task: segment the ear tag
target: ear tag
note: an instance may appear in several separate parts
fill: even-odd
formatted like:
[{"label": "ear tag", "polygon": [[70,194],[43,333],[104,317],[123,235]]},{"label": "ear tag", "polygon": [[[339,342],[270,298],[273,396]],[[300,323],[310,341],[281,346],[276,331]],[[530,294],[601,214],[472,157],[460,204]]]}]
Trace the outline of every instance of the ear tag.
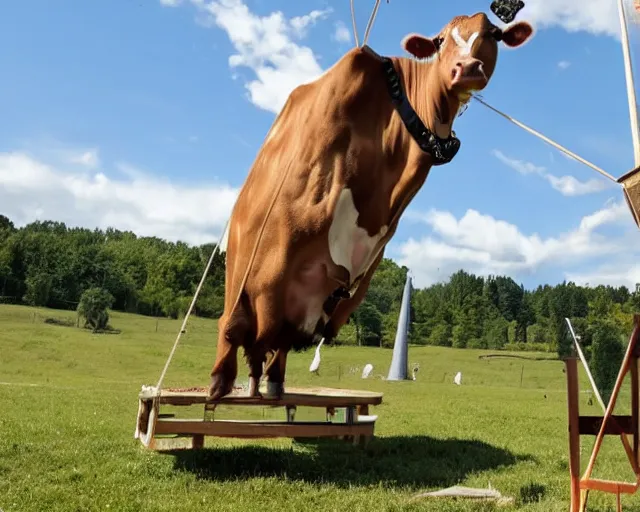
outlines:
[{"label": "ear tag", "polygon": [[505,23],[511,23],[515,18],[518,13],[525,5],[522,0],[494,0],[490,6],[491,10],[499,19]]}]

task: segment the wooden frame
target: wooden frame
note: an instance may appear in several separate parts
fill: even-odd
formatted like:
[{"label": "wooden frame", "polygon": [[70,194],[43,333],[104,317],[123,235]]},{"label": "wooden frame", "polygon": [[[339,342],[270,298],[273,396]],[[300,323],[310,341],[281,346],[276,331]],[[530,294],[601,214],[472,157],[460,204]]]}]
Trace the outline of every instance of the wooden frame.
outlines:
[{"label": "wooden frame", "polygon": [[[135,436],[147,448],[159,451],[182,449],[198,449],[204,447],[204,436],[243,438],[248,439],[286,437],[297,438],[315,438],[320,437],[339,438],[358,444],[364,444],[373,437],[377,416],[369,414],[369,406],[382,404],[382,393],[329,388],[289,388],[280,399],[274,399],[248,396],[238,389],[217,401],[207,401],[207,389],[162,389],[158,395],[155,388],[143,388],[140,394]],[[284,421],[262,420],[217,420],[212,418],[216,405],[285,407],[285,417]],[[184,406],[204,405],[203,419],[178,419],[172,414],[161,414],[161,405]],[[326,409],[326,421],[295,421],[296,407],[320,407]],[[335,422],[336,409],[345,409],[345,422]]]},{"label": "wooden frame", "polygon": [[624,196],[636,223],[640,228],[640,167],[637,167],[624,175],[617,179],[618,183],[622,184]]},{"label": "wooden frame", "polygon": [[[634,315],[634,328],[610,399],[603,416],[579,416],[578,357],[569,357],[564,360],[566,369],[568,400],[568,423],[570,462],[571,498],[570,512],[585,512],[589,490],[596,490],[615,494],[617,498],[617,511],[621,512],[621,494],[634,494],[640,486],[640,471],[639,384],[638,375],[640,356],[640,345],[638,341],[640,334],[640,315]],[[591,478],[591,474],[605,435],[619,435],[636,478],[636,482],[631,483]],[[631,406],[632,412],[631,416],[616,416],[612,415],[624,378],[628,372],[631,376]],[[585,473],[580,477],[580,435],[596,435],[596,440]],[[632,438],[630,444],[628,436]]]}]

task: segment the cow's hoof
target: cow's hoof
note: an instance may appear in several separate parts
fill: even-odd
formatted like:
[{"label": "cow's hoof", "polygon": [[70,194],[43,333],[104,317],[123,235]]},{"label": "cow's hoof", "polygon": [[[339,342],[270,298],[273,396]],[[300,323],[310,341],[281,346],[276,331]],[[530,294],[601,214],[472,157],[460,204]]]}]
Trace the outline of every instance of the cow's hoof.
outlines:
[{"label": "cow's hoof", "polygon": [[280,399],[284,392],[284,387],[283,383],[277,382],[267,381],[267,388],[266,397],[273,399]]},{"label": "cow's hoof", "polygon": [[250,397],[259,398],[263,397],[259,391],[259,379],[255,377],[250,377],[249,380],[249,388],[248,393]]},{"label": "cow's hoof", "polygon": [[213,401],[218,400],[227,395],[233,390],[233,380],[225,378],[224,374],[214,374],[211,379],[211,383],[208,392],[208,399]]}]

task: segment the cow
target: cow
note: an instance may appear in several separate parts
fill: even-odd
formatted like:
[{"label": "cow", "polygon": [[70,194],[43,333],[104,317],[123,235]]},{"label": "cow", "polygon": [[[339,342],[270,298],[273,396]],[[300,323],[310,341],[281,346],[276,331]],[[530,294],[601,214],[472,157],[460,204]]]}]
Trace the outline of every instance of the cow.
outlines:
[{"label": "cow", "polygon": [[461,106],[488,84],[496,66],[499,42],[514,49],[530,40],[534,30],[528,22],[516,22],[502,29],[492,24],[484,12],[454,17],[434,38],[411,33],[401,43],[410,57],[382,57],[366,45],[351,49],[318,79],[294,88],[273,123],[241,188],[227,228],[225,307],[220,319],[216,356],[207,399],[215,402],[232,391],[238,370],[238,350],[242,345],[249,368],[249,396],[260,397],[259,382],[266,373],[268,397],[279,397],[283,392],[288,351],[306,349],[319,339],[332,340],[364,298],[371,279],[406,207],[423,185],[432,166],[445,164],[454,157],[460,144],[451,128]]}]

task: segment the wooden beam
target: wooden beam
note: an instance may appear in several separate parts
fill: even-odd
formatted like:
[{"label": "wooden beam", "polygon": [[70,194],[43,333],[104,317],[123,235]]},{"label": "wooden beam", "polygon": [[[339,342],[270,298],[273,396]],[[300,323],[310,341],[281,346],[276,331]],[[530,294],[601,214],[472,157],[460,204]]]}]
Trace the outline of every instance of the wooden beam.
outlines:
[{"label": "wooden beam", "polygon": [[639,439],[640,435],[640,425],[639,406],[640,402],[639,375],[638,369],[639,361],[635,356],[631,361],[630,371],[631,377],[631,390],[632,394],[631,399],[631,404],[632,412],[631,416],[632,444],[633,444],[632,449],[636,466],[640,467]]},{"label": "wooden beam", "polygon": [[622,493],[627,494],[634,494],[638,488],[638,483],[633,484],[631,483],[589,478],[581,481],[580,486],[582,489],[589,490],[596,490],[609,493],[616,494]]},{"label": "wooden beam", "polygon": [[[604,435],[616,435],[625,434],[632,435],[634,431],[632,417],[627,415],[612,415],[606,425]],[[579,416],[579,431],[580,435],[590,435],[597,436],[604,418],[601,416]]]},{"label": "wooden beam", "polygon": [[220,437],[251,438],[300,437],[325,437],[373,435],[375,420],[350,424],[335,424],[323,422],[307,422],[289,423],[280,421],[264,422],[225,420],[209,421],[183,419],[179,420],[157,420],[155,432],[156,435],[166,435],[173,434],[194,436],[199,435]]},{"label": "wooden beam", "polygon": [[617,182],[622,184],[624,197],[636,223],[640,228],[640,167],[638,167],[617,179]]},{"label": "wooden beam", "polygon": [[[317,387],[319,388],[288,388],[280,399],[247,396],[245,392],[236,390],[228,395],[216,401],[209,401],[206,388],[201,388],[182,390],[177,388],[171,389],[162,389],[159,398],[159,404],[185,406],[200,404],[233,405],[246,406],[298,406],[321,407],[353,407],[365,405],[378,405],[382,403],[382,393],[343,389],[327,388]],[[142,399],[149,398],[143,393],[139,393]]]},{"label": "wooden beam", "polygon": [[571,507],[570,512],[579,512],[580,504],[580,449],[579,416],[579,407],[578,366],[578,360],[574,356],[565,360],[565,364],[567,380],[568,420],[569,444],[570,459],[569,464],[571,488],[570,487],[571,501]]}]

